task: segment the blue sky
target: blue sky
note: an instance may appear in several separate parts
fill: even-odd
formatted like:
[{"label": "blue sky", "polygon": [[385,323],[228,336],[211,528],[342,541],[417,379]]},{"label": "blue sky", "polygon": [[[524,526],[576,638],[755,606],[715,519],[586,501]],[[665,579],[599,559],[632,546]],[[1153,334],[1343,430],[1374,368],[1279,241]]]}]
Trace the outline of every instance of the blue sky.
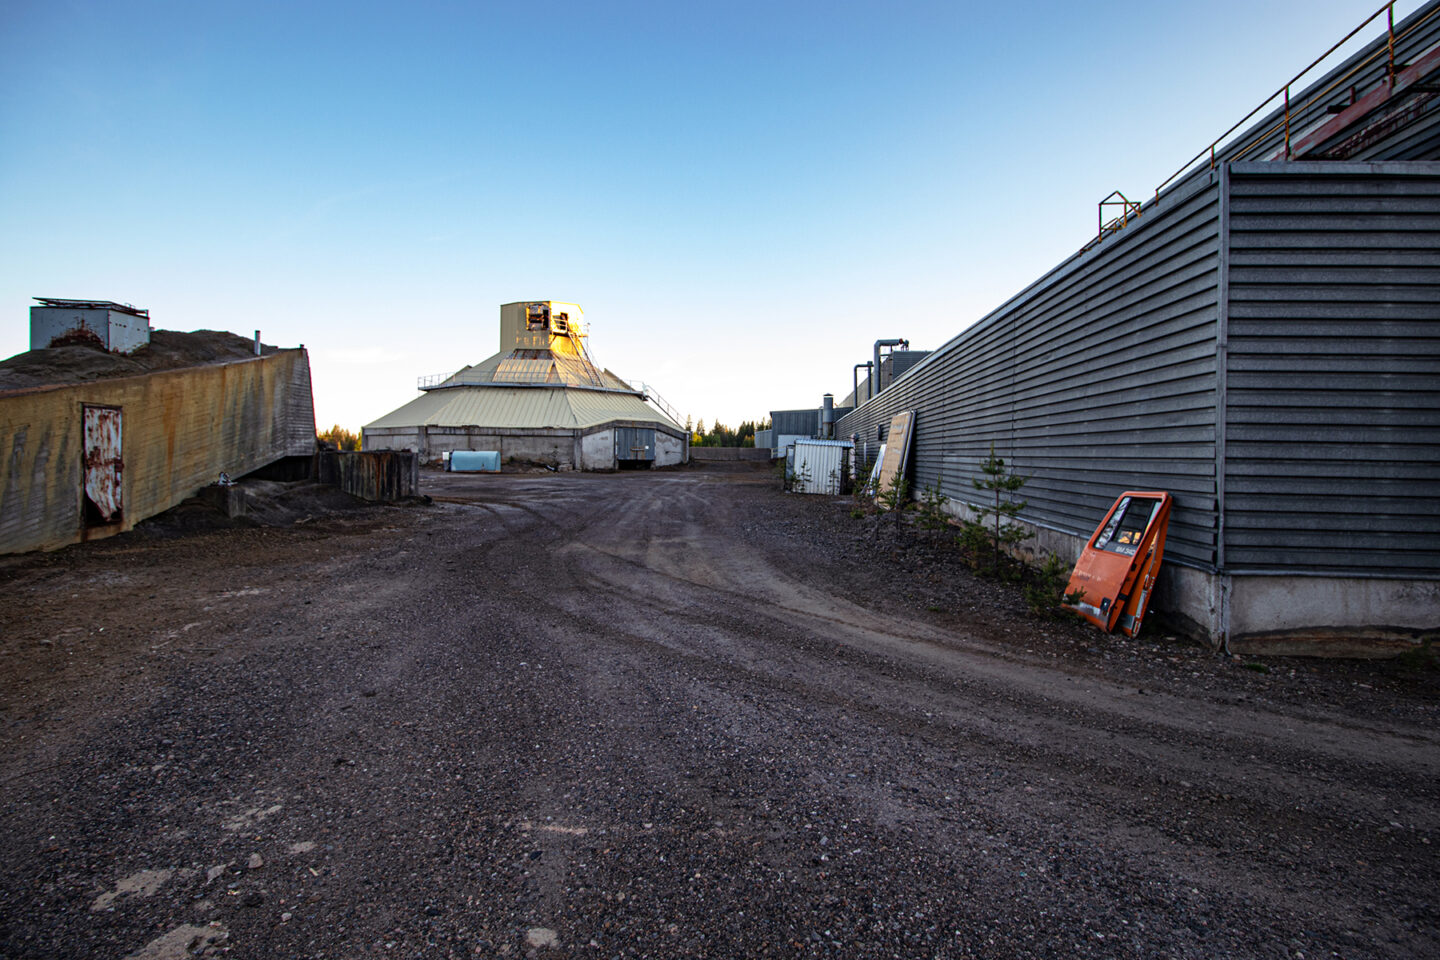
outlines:
[{"label": "blue sky", "polygon": [[1095,203],[1115,188],[1141,197],[1371,12],[1369,3],[1287,0],[1261,4],[1023,3],[88,3],[0,1],[0,356],[26,350],[31,296],[113,299],[149,308],[158,328],[223,329],[311,349],[317,420],[356,428],[415,397],[415,377],[450,371],[495,352],[499,303],[531,298],[580,302],[591,327],[593,356],[625,378],[646,380],[683,414],[733,424],[843,393],[877,337],[907,336],[915,348],[935,348],[1069,255],[1094,232]]}]

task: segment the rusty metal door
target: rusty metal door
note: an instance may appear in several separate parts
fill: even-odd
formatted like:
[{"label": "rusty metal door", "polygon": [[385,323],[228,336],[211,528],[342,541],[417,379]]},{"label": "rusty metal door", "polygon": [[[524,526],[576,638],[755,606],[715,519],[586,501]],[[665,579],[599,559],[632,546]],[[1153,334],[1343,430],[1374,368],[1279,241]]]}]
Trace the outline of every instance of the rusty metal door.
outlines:
[{"label": "rusty metal door", "polygon": [[122,487],[122,413],[121,408],[85,405],[83,409],[84,475],[84,510],[86,526],[119,523],[123,518]]}]

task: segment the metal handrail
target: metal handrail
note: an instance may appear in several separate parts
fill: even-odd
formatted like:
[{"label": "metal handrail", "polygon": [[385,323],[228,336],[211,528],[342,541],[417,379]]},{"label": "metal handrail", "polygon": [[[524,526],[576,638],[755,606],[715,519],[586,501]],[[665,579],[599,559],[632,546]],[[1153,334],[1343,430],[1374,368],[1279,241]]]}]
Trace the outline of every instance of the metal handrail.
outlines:
[{"label": "metal handrail", "polygon": [[[1209,154],[1211,169],[1215,167],[1215,150],[1225,139],[1280,97],[1284,96],[1288,99],[1289,88],[1336,51],[1382,14],[1388,14],[1389,48],[1391,60],[1390,76],[1393,83],[1393,54],[1394,38],[1393,0],[1378,9],[1275,92],[1254,108],[1245,116],[1184,164],[1173,174],[1161,183],[1155,190],[1156,199],[1164,188],[1188,171],[1195,163]],[[1413,26],[1418,27],[1423,20]]]},{"label": "metal handrail", "polygon": [[[1284,108],[1281,119],[1263,131],[1228,159],[1235,160],[1242,158],[1276,132],[1282,130],[1286,159],[1291,156],[1291,122],[1293,115],[1306,113],[1320,99],[1326,96],[1383,55],[1387,58],[1386,81],[1393,90],[1396,81],[1395,42],[1408,36],[1440,12],[1439,5],[1397,34],[1395,30],[1393,11],[1394,4],[1392,0],[1379,8],[1267,98],[1158,185],[1150,204],[1157,204],[1164,189],[1192,170],[1196,163],[1208,155],[1210,169],[1214,170],[1219,160],[1216,149],[1229,137],[1281,97]],[[1312,95],[1298,108],[1290,103],[1290,92],[1292,87],[1382,14],[1387,16],[1387,41],[1384,49],[1377,49],[1323,89]],[[1132,214],[1138,217],[1143,206],[1135,203],[1133,212],[1128,202],[1123,215],[1105,224],[1101,213],[1100,229],[1096,238],[1085,245],[1082,250],[1101,242],[1107,233],[1113,233],[1127,224]],[[1100,209],[1116,202],[1111,199],[1119,194],[1117,190],[1100,203]]]},{"label": "metal handrail", "polygon": [[681,419],[676,411],[657,393],[649,385],[642,381],[628,380],[628,384],[642,395],[643,400],[655,403],[666,416],[679,426],[681,423]]}]

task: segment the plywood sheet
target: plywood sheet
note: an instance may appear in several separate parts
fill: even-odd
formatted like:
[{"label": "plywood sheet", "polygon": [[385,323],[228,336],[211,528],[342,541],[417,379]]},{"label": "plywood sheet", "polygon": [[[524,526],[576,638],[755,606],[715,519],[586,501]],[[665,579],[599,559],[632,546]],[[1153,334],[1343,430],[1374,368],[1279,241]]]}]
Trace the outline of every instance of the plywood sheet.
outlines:
[{"label": "plywood sheet", "polygon": [[896,477],[904,475],[910,451],[915,413],[912,411],[901,411],[892,418],[881,462],[879,482],[876,492],[877,498],[890,489]]}]

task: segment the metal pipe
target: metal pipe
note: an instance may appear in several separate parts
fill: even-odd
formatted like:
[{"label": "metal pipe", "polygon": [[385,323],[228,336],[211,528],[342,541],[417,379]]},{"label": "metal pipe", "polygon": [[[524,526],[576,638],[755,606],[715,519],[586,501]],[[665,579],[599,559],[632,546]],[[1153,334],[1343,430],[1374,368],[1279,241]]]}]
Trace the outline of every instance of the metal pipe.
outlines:
[{"label": "metal pipe", "polygon": [[870,381],[870,371],[872,368],[872,363],[867,361],[863,363],[855,364],[852,373],[852,395],[855,405],[858,407],[862,402],[858,394],[858,370],[862,367],[867,368],[867,387]]},{"label": "metal pipe", "polygon": [[1389,85],[1393,92],[1395,84],[1394,33],[1393,14],[1393,2],[1387,5],[1387,53],[1388,59],[1387,72]]},{"label": "metal pipe", "polygon": [[833,394],[827,392],[822,398],[821,421],[821,434],[823,439],[833,439],[834,417],[834,405]]},{"label": "metal pipe", "polygon": [[902,346],[908,348],[909,344],[908,340],[902,338],[877,340],[874,344],[873,367],[871,372],[872,378],[871,398],[877,395],[880,389],[880,351],[883,346],[893,348],[897,346]]},{"label": "metal pipe", "polygon": [[1289,86],[1287,85],[1284,91],[1284,140],[1285,156],[1286,160],[1291,159],[1290,128],[1290,113]]}]

